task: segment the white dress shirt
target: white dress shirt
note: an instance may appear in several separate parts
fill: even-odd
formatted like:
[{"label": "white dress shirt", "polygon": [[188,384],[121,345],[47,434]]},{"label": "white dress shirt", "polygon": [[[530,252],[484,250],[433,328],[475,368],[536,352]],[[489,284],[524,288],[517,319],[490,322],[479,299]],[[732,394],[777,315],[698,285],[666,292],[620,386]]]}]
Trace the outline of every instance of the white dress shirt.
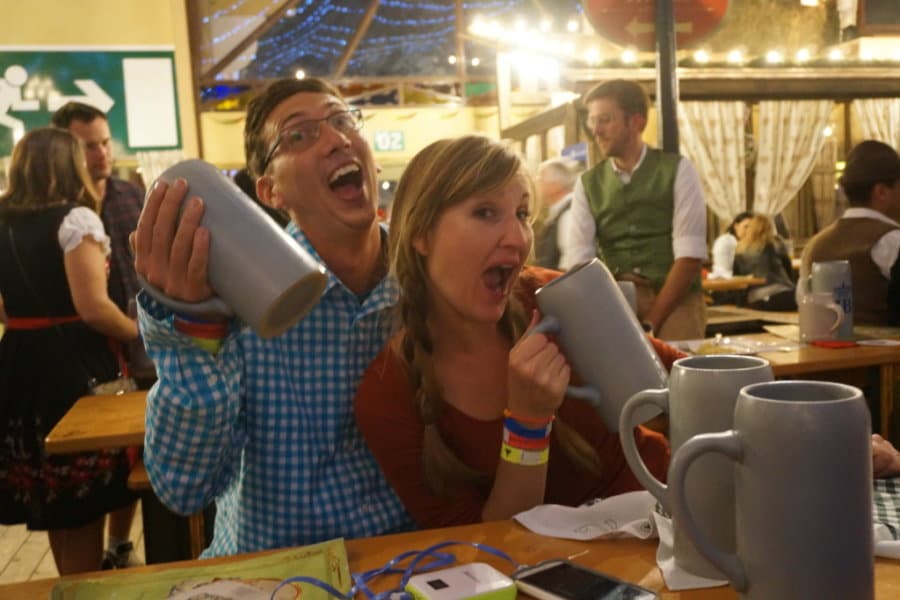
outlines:
[{"label": "white dress shirt", "polygon": [[[704,260],[707,256],[706,229],[706,209],[699,176],[693,164],[686,157],[681,157],[675,177],[673,193],[674,198],[672,232],[672,246],[675,259],[686,257]],[[561,251],[560,268],[565,270],[575,265],[596,257],[596,222],[592,214],[582,182],[580,177],[575,184],[572,207],[565,222],[560,224],[560,247]],[[623,183],[629,183],[633,172],[639,168],[647,153],[646,143],[642,148],[641,155],[633,171],[627,172],[619,169],[613,160],[609,161],[614,171]]]},{"label": "white dress shirt", "polygon": [[[891,269],[897,260],[900,249],[900,228],[889,232],[881,237],[870,250],[870,256],[885,278],[891,280]],[[880,212],[866,207],[849,207],[842,215],[841,219],[860,218],[866,218],[875,219],[899,227],[897,222]]]}]

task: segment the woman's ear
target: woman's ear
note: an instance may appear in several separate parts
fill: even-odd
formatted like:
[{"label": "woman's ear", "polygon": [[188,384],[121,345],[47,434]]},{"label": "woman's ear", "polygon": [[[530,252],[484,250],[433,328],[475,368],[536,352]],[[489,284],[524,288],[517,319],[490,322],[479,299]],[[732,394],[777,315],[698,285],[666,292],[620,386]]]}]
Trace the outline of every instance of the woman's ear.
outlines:
[{"label": "woman's ear", "polygon": [[416,252],[422,256],[428,256],[428,244],[426,236],[420,235],[413,239],[412,245]]}]

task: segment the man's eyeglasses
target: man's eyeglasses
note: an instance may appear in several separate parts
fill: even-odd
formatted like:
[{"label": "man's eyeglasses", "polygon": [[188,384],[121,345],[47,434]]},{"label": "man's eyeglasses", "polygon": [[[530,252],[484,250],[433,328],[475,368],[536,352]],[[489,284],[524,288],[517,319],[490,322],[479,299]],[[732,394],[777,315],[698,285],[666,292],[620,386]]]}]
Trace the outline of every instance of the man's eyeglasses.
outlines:
[{"label": "man's eyeglasses", "polygon": [[265,172],[275,153],[280,147],[284,147],[290,152],[301,152],[312,147],[320,136],[322,123],[327,122],[329,126],[342,134],[346,134],[360,129],[363,123],[362,111],[356,108],[333,113],[321,119],[313,119],[301,121],[281,131],[269,149],[261,166],[261,172]]}]

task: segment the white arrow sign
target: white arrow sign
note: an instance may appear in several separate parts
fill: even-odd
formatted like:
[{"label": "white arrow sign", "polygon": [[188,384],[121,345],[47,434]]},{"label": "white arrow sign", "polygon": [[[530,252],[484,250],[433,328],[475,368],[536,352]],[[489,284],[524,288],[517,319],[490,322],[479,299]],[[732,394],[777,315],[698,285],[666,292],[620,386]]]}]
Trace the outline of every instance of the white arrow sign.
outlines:
[{"label": "white arrow sign", "polygon": [[64,96],[54,93],[48,95],[47,102],[47,107],[48,111],[54,112],[68,102],[73,101],[82,102],[94,106],[104,113],[107,113],[116,102],[93,80],[85,79],[78,79],[73,82],[84,94],[83,96]]},{"label": "white arrow sign", "polygon": [[[635,18],[633,18],[624,29],[633,37],[649,34],[655,32],[655,24],[651,22],[647,22],[639,21]],[[676,33],[692,33],[693,29],[693,22],[677,22],[675,25],[675,29]]]}]

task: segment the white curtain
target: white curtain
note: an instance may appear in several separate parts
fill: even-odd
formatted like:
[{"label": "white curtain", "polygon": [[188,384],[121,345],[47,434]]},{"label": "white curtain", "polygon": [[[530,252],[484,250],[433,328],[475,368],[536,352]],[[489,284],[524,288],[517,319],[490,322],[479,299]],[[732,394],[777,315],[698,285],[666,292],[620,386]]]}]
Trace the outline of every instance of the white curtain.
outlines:
[{"label": "white curtain", "polygon": [[900,149],[900,98],[892,98],[890,99],[863,99],[853,101],[853,105],[861,127],[863,138],[877,140],[892,146],[896,149]]},{"label": "white curtain", "polygon": [[824,130],[827,125],[832,111],[833,102],[824,100],[807,101],[762,101],[759,105],[759,134],[753,210],[771,216],[779,214],[795,196],[811,174],[825,140]]},{"label": "white curtain", "polygon": [[152,184],[163,171],[170,166],[183,159],[184,155],[181,149],[172,150],[137,152],[136,155],[140,170],[140,173],[146,188],[149,189]]},{"label": "white curtain", "polygon": [[744,126],[747,108],[745,102],[709,101],[705,102],[680,102],[677,108],[679,130],[681,134],[681,150],[696,166],[700,177],[706,203],[720,219],[728,223],[739,213],[745,209],[746,196],[745,177],[745,143]]}]

